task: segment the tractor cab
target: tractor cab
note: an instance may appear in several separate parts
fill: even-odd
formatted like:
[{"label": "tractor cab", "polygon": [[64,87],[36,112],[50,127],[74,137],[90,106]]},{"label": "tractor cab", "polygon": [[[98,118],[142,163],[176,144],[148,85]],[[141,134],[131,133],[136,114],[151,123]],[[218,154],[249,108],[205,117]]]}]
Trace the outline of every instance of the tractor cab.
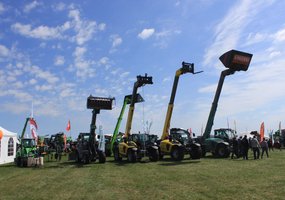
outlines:
[{"label": "tractor cab", "polygon": [[224,140],[225,141],[230,143],[233,139],[235,137],[237,137],[236,131],[233,130],[229,128],[222,128],[218,129],[215,129],[214,132],[214,138],[219,138]]},{"label": "tractor cab", "polygon": [[32,148],[36,147],[36,144],[35,139],[30,138],[26,138],[21,140],[21,144],[22,148]]},{"label": "tractor cab", "polygon": [[190,133],[186,130],[178,128],[173,128],[170,130],[170,134],[172,137],[172,139],[174,139],[180,142],[181,144],[186,145],[189,141],[190,139],[191,141]]}]

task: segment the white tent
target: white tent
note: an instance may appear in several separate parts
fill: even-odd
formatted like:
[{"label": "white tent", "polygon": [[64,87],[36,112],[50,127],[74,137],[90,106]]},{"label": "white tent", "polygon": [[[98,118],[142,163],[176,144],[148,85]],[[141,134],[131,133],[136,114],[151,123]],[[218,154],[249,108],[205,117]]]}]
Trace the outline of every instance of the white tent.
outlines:
[{"label": "white tent", "polygon": [[2,164],[14,162],[14,159],[16,155],[16,151],[17,143],[19,143],[18,139],[17,138],[17,133],[14,133],[9,131],[5,129],[0,126],[0,131],[1,131],[3,135],[1,140],[0,141],[0,165]]}]

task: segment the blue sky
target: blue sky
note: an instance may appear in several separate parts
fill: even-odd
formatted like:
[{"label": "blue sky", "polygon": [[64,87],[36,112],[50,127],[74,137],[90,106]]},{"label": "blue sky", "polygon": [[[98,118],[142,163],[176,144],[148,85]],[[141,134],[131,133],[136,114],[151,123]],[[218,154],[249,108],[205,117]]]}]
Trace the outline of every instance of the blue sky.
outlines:
[{"label": "blue sky", "polygon": [[[105,134],[112,134],[123,102],[124,96],[130,94],[137,75],[147,74],[153,76],[154,85],[148,85],[139,90],[145,99],[145,103],[137,104],[133,121],[132,132],[144,131],[147,122],[152,122],[151,133],[161,135],[175,72],[181,65],[182,61],[194,63],[196,71],[204,70],[202,74],[188,74],[181,76],[175,101],[171,127],[190,128],[199,135],[206,123],[221,71],[225,69],[218,59],[225,51],[236,49],[254,54],[248,72],[238,72],[231,76],[226,77],[215,119],[213,128],[217,128],[230,126],[234,129],[234,122],[239,133],[254,130],[259,130],[261,122],[265,121],[265,130],[278,129],[279,121],[284,122],[285,104],[285,86],[284,82],[285,72],[285,15],[284,11],[285,1],[263,0],[258,1],[240,0],[236,1],[218,0],[177,0],[135,1],[127,0],[105,1],[94,0],[72,1],[1,1],[0,8],[0,125],[11,131],[21,133],[25,120],[30,114],[33,101],[34,113],[39,129],[39,135],[52,134],[65,130],[69,118],[71,122],[71,134],[74,138],[81,132],[89,131],[92,110],[86,110],[86,99],[91,94],[95,96],[111,96],[116,98],[116,105],[112,111],[102,111],[97,118],[97,126],[102,125]],[[124,131],[127,115],[126,110],[120,131]]]}]

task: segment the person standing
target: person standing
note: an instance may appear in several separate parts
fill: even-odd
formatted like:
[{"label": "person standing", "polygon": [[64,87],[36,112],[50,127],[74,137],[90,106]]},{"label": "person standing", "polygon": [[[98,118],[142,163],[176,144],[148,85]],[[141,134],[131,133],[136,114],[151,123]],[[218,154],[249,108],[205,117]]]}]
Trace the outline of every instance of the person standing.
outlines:
[{"label": "person standing", "polygon": [[249,143],[247,138],[247,134],[246,136],[245,134],[241,142],[242,152],[243,158],[244,160],[248,160],[248,155]]},{"label": "person standing", "polygon": [[254,157],[254,159],[259,159],[260,154],[260,150],[258,149],[260,149],[260,145],[257,139],[256,140],[256,136],[252,136],[254,137],[251,139],[251,146],[253,151]]},{"label": "person standing", "polygon": [[233,139],[233,148],[231,156],[231,158],[232,160],[235,154],[236,158],[239,158],[239,149],[238,145],[239,147],[238,142],[235,136]]},{"label": "person standing", "polygon": [[272,139],[269,139],[268,142],[268,146],[269,152],[270,150],[274,151],[273,147],[273,143]]},{"label": "person standing", "polygon": [[261,143],[262,152],[261,155],[261,160],[263,157],[264,152],[266,152],[267,158],[269,157],[268,152],[268,144],[266,140],[265,139],[264,137],[263,140]]}]

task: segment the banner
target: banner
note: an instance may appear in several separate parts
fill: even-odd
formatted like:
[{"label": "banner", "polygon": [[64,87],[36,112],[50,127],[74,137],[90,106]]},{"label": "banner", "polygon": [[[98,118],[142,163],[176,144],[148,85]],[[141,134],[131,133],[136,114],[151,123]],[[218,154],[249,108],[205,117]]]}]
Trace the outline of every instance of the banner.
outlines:
[{"label": "banner", "polygon": [[38,138],[37,134],[37,131],[38,127],[35,120],[32,118],[31,117],[29,121],[30,123],[30,130],[33,138],[37,141],[37,136]]},{"label": "banner", "polygon": [[69,119],[66,129],[66,131],[70,131],[71,128],[70,121]]},{"label": "banner", "polygon": [[63,137],[64,141],[64,150],[66,150],[67,144],[67,137],[64,133],[64,139]]},{"label": "banner", "polygon": [[263,141],[264,135],[264,122],[262,122],[260,129],[260,141]]}]

